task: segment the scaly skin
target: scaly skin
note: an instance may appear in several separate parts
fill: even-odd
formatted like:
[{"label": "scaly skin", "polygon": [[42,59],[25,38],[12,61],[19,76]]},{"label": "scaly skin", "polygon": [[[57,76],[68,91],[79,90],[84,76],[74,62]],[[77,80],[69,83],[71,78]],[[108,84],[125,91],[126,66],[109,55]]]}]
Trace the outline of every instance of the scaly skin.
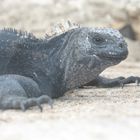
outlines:
[{"label": "scaly skin", "polygon": [[52,106],[52,102],[51,98],[56,98],[64,95],[65,92],[71,89],[85,85],[92,85],[108,87],[118,86],[129,83],[132,83],[136,81],[139,83],[140,79],[139,77],[130,77],[126,79],[122,77],[110,80],[99,76],[102,71],[111,66],[119,63],[126,58],[128,54],[127,45],[124,39],[120,33],[116,30],[109,28],[93,28],[83,27],[70,30],[62,34],[46,39],[38,39],[31,34],[10,29],[0,30],[0,97],[0,108],[4,110],[7,109],[21,109],[24,111],[32,106],[36,105],[42,110],[41,104],[48,102]]}]

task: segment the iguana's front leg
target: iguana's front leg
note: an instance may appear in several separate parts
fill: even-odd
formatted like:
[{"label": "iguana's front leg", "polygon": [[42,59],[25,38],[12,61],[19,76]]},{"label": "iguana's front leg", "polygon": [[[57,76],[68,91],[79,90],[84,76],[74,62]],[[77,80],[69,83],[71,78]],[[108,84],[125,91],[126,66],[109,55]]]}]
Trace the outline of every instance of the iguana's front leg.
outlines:
[{"label": "iguana's front leg", "polygon": [[48,103],[52,108],[52,102],[51,98],[47,95],[42,95],[42,94],[36,82],[30,78],[18,75],[2,75],[4,76],[0,76],[0,109],[4,110],[7,109],[21,109],[24,111],[29,108],[33,106],[38,106],[42,112],[42,109],[41,104],[46,103]]},{"label": "iguana's front leg", "polygon": [[126,84],[137,83],[137,86],[140,82],[140,77],[137,77],[131,76],[127,78],[123,77],[120,77],[112,79],[107,78],[99,76],[96,78],[96,79],[86,84],[86,86],[92,86],[107,87],[114,87],[121,86],[122,87]]},{"label": "iguana's front leg", "polygon": [[129,77],[128,77],[124,79],[121,81],[121,85],[122,87],[126,84],[136,83],[138,86],[140,82],[140,77],[135,76],[131,76]]}]

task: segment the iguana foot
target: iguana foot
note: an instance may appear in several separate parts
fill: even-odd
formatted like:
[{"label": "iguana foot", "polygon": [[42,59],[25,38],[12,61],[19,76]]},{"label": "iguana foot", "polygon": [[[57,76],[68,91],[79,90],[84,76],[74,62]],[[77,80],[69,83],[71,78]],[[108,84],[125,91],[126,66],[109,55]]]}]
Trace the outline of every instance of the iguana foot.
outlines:
[{"label": "iguana foot", "polygon": [[123,88],[125,84],[136,83],[138,86],[140,82],[140,77],[131,76],[129,77],[124,79],[120,81],[120,84],[122,88]]},{"label": "iguana foot", "polygon": [[18,97],[14,96],[6,97],[7,96],[1,97],[0,101],[1,99],[0,105],[0,109],[4,110],[9,109],[21,109],[22,111],[26,111],[28,109],[33,106],[38,106],[41,112],[43,111],[43,109],[41,105],[41,104],[48,103],[51,107],[51,108],[53,107],[53,103],[52,99],[48,96],[47,95],[43,95],[39,97],[28,98],[24,97]]},{"label": "iguana foot", "polygon": [[47,95],[42,94],[38,85],[35,81],[30,78],[18,75],[2,75],[4,76],[0,76],[0,109],[4,110],[9,109],[21,109],[24,111],[28,109],[33,106],[38,106],[41,112],[43,109],[41,105],[42,104],[47,103],[52,107],[53,102],[51,98]]},{"label": "iguana foot", "polygon": [[100,77],[98,77],[93,81],[90,82],[85,85],[88,86],[92,86],[107,87],[122,87],[123,89],[124,85],[134,83],[136,83],[138,86],[140,82],[140,77],[137,77],[131,76],[127,78],[123,77],[113,78],[115,79],[110,79],[99,76]]}]

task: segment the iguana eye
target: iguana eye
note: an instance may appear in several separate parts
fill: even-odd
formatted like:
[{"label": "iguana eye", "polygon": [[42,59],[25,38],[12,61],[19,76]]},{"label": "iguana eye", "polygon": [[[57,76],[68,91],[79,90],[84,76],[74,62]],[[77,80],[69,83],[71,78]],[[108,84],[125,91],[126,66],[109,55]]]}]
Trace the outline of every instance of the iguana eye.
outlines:
[{"label": "iguana eye", "polygon": [[103,44],[101,43],[105,42],[105,39],[101,37],[97,36],[95,36],[92,40],[94,43],[98,45],[99,44]]}]

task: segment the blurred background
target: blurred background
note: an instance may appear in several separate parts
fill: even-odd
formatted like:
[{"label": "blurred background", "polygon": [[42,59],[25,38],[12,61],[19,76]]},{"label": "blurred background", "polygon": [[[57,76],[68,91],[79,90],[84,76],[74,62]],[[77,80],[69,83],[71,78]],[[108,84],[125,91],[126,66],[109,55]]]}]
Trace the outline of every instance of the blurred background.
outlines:
[{"label": "blurred background", "polygon": [[41,34],[46,32],[50,25],[58,22],[70,20],[79,24],[87,26],[111,27],[120,28],[126,24],[131,23],[139,38],[140,31],[139,27],[140,27],[139,23],[140,17],[140,4],[139,0],[84,0],[23,0],[25,1],[19,0],[0,0],[0,26],[3,27],[13,27],[21,29],[24,29],[33,32],[37,34]]}]

